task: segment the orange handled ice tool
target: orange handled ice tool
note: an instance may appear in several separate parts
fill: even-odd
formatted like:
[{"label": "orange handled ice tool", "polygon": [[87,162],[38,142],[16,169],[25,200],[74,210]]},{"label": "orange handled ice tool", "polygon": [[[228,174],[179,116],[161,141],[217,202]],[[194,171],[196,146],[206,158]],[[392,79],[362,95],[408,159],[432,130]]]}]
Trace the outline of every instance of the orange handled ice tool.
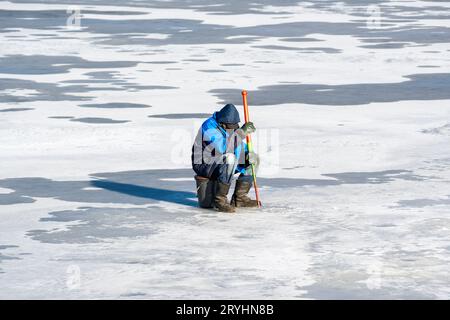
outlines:
[{"label": "orange handled ice tool", "polygon": [[[259,192],[256,179],[256,175],[255,168],[254,164],[251,164],[253,180],[254,187],[256,196],[256,200],[258,204],[258,208],[261,208],[261,204],[259,196]],[[243,89],[242,93],[243,99],[244,113],[245,123],[249,122],[249,112],[247,100],[247,91]],[[250,134],[246,136],[249,153],[253,151],[253,147],[251,138]]]}]

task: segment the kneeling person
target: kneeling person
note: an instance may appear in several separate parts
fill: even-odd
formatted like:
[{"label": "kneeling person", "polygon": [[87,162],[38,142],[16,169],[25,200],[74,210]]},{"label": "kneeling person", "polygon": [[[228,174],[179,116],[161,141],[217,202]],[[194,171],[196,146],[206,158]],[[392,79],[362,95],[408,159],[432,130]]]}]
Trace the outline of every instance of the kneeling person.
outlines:
[{"label": "kneeling person", "polygon": [[[252,186],[252,177],[249,172],[251,169],[251,165],[257,163],[257,156],[253,153],[249,153],[247,145],[244,141],[246,136],[256,131],[256,127],[250,121],[241,127],[239,126],[240,118],[239,113],[234,105],[229,103],[202,124],[193,146],[192,159],[192,166],[197,175],[205,177],[218,182],[214,199],[215,206],[219,211],[226,212],[235,212],[234,207],[258,207],[257,201],[249,198],[248,193]],[[235,174],[239,176],[236,182],[236,187],[230,204],[227,197],[231,184],[232,178]]]}]

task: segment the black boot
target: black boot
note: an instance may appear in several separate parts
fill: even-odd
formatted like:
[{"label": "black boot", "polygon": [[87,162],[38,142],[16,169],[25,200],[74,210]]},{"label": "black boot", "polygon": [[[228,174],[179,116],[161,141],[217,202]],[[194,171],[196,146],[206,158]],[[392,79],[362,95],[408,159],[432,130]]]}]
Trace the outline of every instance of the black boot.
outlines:
[{"label": "black boot", "polygon": [[247,181],[238,179],[236,183],[235,191],[231,201],[231,205],[237,207],[258,207],[258,202],[255,200],[250,199],[247,195],[252,187],[252,183]]},{"label": "black boot", "polygon": [[227,196],[230,188],[230,184],[225,184],[218,181],[217,180],[216,187],[216,192],[214,200],[216,209],[221,212],[227,212],[231,213],[236,211],[235,210],[228,202],[228,200]]}]

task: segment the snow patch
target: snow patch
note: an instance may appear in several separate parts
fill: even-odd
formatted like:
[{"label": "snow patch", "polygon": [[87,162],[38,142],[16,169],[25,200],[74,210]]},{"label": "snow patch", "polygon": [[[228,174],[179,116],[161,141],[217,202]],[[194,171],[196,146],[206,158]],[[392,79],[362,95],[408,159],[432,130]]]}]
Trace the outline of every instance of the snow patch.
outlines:
[{"label": "snow patch", "polygon": [[14,192],[15,190],[7,188],[0,187],[0,194],[9,194]]}]

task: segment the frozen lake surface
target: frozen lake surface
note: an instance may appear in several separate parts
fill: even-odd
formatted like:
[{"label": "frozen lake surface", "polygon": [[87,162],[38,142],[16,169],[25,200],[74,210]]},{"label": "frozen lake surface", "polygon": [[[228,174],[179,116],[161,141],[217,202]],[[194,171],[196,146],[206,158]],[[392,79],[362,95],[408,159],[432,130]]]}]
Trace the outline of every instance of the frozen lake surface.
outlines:
[{"label": "frozen lake surface", "polygon": [[[0,2],[0,270],[0,298],[51,299],[107,298],[136,299],[250,299],[391,298],[450,299],[450,3],[443,1],[281,1],[217,1],[211,0],[139,1],[15,0]],[[193,172],[190,168],[190,148],[201,121],[228,102],[241,107],[240,90],[248,89],[251,116],[259,130],[253,139],[263,162],[258,178],[264,209],[225,214],[197,208]]]}]

